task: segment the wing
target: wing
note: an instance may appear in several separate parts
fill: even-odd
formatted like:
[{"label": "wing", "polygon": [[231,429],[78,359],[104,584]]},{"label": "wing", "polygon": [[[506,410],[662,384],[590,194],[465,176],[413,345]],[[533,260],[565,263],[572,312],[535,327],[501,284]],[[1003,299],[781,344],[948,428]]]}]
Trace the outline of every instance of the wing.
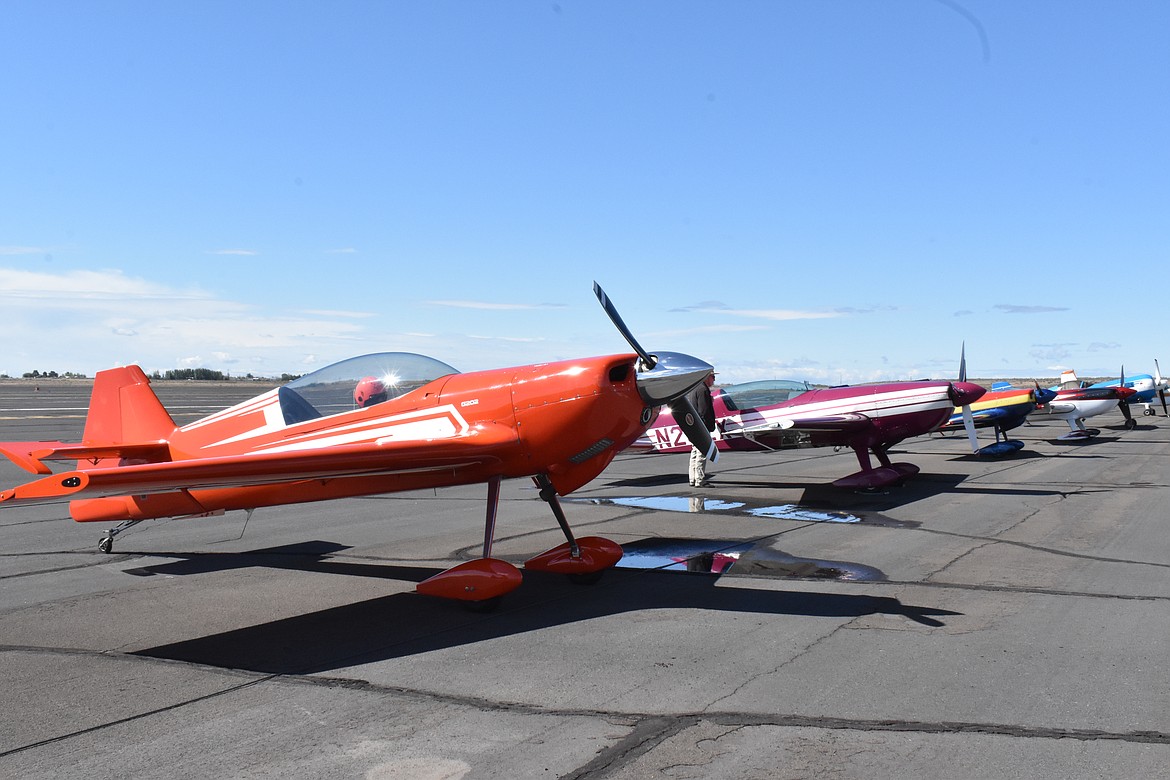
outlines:
[{"label": "wing", "polygon": [[[997,407],[972,411],[972,417],[975,427],[986,427],[991,426],[1015,415],[1003,407]],[[957,430],[964,428],[964,422],[961,414],[953,414],[939,429],[945,431]]]},{"label": "wing", "polygon": [[499,461],[517,441],[516,430],[502,424],[474,428],[466,434],[448,439],[356,444],[302,451],[237,455],[66,471],[0,492],[0,503],[42,502],[123,495],[143,495],[202,489],[240,487],[297,482],[310,479],[331,479],[457,469]]},{"label": "wing", "polygon": [[844,414],[749,420],[745,423],[729,419],[724,423],[723,432],[724,436],[752,436],[783,431],[832,431],[849,433],[863,430],[872,426],[872,419],[862,413],[844,413]]},{"label": "wing", "polygon": [[0,453],[25,470],[35,474],[47,475],[53,472],[43,461],[88,460],[94,461],[113,458],[136,459],[147,461],[171,460],[169,446],[164,442],[155,443],[98,445],[70,444],[61,442],[40,441],[36,442],[0,442]]}]

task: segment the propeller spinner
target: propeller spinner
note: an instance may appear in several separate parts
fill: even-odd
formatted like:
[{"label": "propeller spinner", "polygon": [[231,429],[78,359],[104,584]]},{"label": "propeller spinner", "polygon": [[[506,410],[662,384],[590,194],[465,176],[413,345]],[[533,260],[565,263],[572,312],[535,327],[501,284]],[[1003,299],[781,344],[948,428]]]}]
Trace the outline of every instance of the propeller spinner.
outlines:
[{"label": "propeller spinner", "polygon": [[712,461],[716,461],[718,452],[713,439],[688,396],[689,392],[702,383],[714,370],[710,364],[686,354],[671,352],[659,352],[652,354],[643,348],[626,325],[614,305],[596,280],[592,286],[596,296],[612,322],[639,358],[636,381],[641,398],[650,406],[670,405],[674,408],[676,421],[689,441]]}]

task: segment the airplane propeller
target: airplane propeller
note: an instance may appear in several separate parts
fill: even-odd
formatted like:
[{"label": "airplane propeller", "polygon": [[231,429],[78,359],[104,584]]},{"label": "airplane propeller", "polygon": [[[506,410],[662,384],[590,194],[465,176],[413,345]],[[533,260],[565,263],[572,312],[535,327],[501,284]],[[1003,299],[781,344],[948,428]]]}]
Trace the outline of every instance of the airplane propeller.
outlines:
[{"label": "airplane propeller", "polygon": [[1157,393],[1163,407],[1164,414],[1170,417],[1170,410],[1167,409],[1167,404],[1165,392],[1168,382],[1162,377],[1157,359],[1155,359],[1155,380],[1157,388]]},{"label": "airplane propeller", "polygon": [[[1129,401],[1124,397],[1120,397],[1118,401],[1118,406],[1122,414],[1126,421],[1124,426],[1128,429],[1133,429],[1137,423],[1133,418],[1131,413]],[[1118,387],[1121,388],[1126,388],[1124,369],[1124,365],[1122,365],[1121,370]]]},{"label": "airplane propeller", "polygon": [[[970,404],[964,404],[961,409],[964,425],[971,446],[974,453],[978,453],[979,449],[979,445]],[[965,356],[965,341],[961,349],[961,357],[958,381],[962,382],[967,382],[967,374]]]},{"label": "airplane propeller", "polygon": [[639,357],[636,382],[641,397],[650,406],[670,405],[675,411],[676,421],[692,445],[705,452],[707,458],[714,462],[717,458],[718,452],[711,434],[687,395],[713,372],[713,366],[688,355],[671,352],[650,353],[643,348],[626,325],[614,305],[596,280],[592,286],[596,296],[612,322]]}]

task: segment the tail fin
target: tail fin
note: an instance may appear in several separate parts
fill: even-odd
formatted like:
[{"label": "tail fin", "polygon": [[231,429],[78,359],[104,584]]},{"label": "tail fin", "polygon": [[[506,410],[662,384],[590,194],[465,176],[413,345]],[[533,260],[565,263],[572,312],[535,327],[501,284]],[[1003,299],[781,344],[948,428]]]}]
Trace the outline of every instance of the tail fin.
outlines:
[{"label": "tail fin", "polygon": [[150,386],[149,379],[140,367],[132,365],[98,372],[93,386],[89,410],[83,436],[83,444],[93,446],[149,443],[168,439],[177,426]]},{"label": "tail fin", "polygon": [[168,441],[177,426],[154,393],[144,372],[137,365],[98,372],[93,386],[89,411],[81,444],[70,444],[57,441],[0,442],[0,453],[25,470],[35,474],[48,475],[53,472],[43,461],[87,460],[94,465],[113,465],[102,461],[129,462],[163,462],[171,459]]}]

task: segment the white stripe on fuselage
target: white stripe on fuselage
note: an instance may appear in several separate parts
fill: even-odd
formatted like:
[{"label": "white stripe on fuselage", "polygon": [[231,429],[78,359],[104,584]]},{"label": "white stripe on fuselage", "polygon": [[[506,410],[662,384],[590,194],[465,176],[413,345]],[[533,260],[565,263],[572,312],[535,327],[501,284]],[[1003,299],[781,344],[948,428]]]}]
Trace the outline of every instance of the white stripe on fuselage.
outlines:
[{"label": "white stripe on fuselage", "polygon": [[[190,431],[226,420],[259,411],[264,411],[266,423],[270,425],[274,420],[278,420],[283,428],[283,419],[279,412],[279,404],[277,396],[277,390],[275,389],[181,427],[180,431]],[[273,411],[278,412],[274,417]],[[259,429],[253,429],[250,433]]]},{"label": "white stripe on fuselage", "polygon": [[[437,407],[394,415],[366,419],[292,435],[275,442],[257,447],[255,452],[289,452],[367,442],[379,444],[395,441],[412,441],[447,438],[466,434],[470,426],[460,413],[451,405]],[[211,448],[252,438],[269,432],[269,425],[211,444],[206,447]],[[290,432],[307,422],[289,428]],[[320,418],[307,423],[320,423]]]},{"label": "white stripe on fuselage", "polygon": [[742,417],[744,427],[753,427],[746,421],[758,418],[770,423],[780,420],[791,420],[798,424],[803,419],[851,413],[862,414],[873,419],[877,419],[940,409],[953,409],[953,403],[944,387],[917,388],[821,401],[801,406],[798,411],[793,411],[792,407],[746,411]]}]

